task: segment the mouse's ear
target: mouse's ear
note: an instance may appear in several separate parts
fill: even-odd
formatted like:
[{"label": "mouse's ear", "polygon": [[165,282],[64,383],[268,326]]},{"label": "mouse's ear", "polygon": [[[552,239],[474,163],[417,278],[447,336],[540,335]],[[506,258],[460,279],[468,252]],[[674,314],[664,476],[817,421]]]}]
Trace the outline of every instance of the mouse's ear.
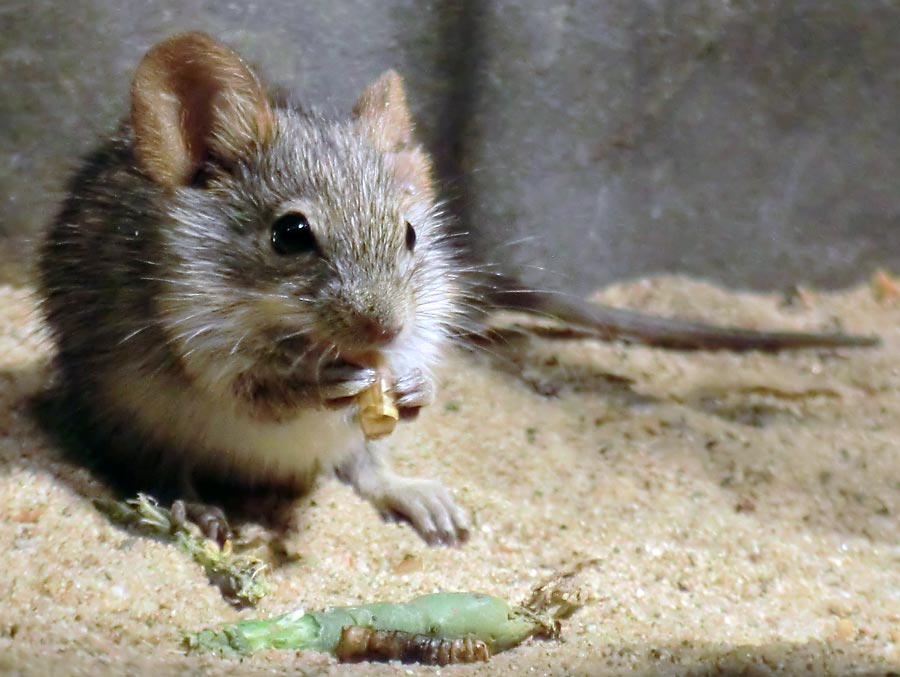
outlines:
[{"label": "mouse's ear", "polygon": [[354,119],[361,134],[378,150],[387,155],[399,183],[410,192],[432,194],[431,163],[427,154],[414,140],[412,119],[408,107],[401,77],[395,70],[388,70],[364,90],[353,108]]},{"label": "mouse's ear", "polygon": [[228,161],[254,144],[264,142],[272,135],[274,126],[273,114],[262,85],[236,54],[206,35],[199,33],[187,33],[176,35],[154,46],[145,56],[137,68],[131,87],[131,119],[135,140],[135,156],[139,167],[158,183],[171,187],[189,184],[206,159],[212,156]]}]

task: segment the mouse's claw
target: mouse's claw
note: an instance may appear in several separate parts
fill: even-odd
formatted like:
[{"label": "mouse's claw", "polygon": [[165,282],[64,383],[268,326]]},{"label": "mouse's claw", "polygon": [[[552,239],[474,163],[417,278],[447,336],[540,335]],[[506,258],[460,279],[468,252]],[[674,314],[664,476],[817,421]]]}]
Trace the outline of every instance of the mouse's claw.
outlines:
[{"label": "mouse's claw", "polygon": [[401,417],[406,419],[415,418],[418,414],[420,409],[433,403],[435,398],[435,385],[425,372],[419,369],[412,369],[398,378],[393,388],[397,395],[397,404]]},{"label": "mouse's claw", "polygon": [[171,511],[172,521],[176,527],[187,528],[188,523],[194,523],[200,530],[204,536],[214,541],[221,547],[233,538],[233,533],[224,512],[218,507],[200,502],[177,500],[172,503]]},{"label": "mouse's claw", "polygon": [[345,364],[336,364],[325,367],[319,375],[318,386],[318,395],[327,406],[338,407],[350,404],[356,396],[368,388],[375,382],[377,375],[374,369]]},{"label": "mouse's claw", "polygon": [[399,517],[409,522],[429,545],[454,545],[466,541],[469,536],[469,520],[464,511],[456,504],[449,490],[437,481],[418,478],[403,478],[395,476],[385,489],[378,506],[386,516]]},{"label": "mouse's claw", "polygon": [[350,457],[336,469],[338,477],[352,485],[359,495],[367,499],[387,518],[402,519],[409,522],[429,545],[455,545],[465,541],[469,535],[469,520],[465,511],[457,505],[450,491],[437,481],[427,479],[402,477],[394,473],[373,454],[368,446]]}]

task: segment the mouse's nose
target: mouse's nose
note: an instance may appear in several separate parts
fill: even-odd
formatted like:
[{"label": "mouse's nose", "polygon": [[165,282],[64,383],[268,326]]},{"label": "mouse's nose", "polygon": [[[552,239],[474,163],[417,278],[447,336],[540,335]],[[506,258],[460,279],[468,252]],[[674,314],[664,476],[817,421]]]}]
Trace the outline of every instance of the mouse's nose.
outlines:
[{"label": "mouse's nose", "polygon": [[406,323],[412,319],[396,290],[388,290],[385,285],[367,284],[367,289],[360,291],[351,287],[340,287],[336,298],[323,300],[321,319],[325,336],[333,336],[336,344],[346,350],[366,350],[383,348],[395,340],[403,333]]},{"label": "mouse's nose", "polygon": [[396,321],[387,320],[376,318],[370,316],[359,318],[358,327],[360,341],[373,346],[383,346],[389,343],[393,340],[401,333],[402,327],[400,323]]}]

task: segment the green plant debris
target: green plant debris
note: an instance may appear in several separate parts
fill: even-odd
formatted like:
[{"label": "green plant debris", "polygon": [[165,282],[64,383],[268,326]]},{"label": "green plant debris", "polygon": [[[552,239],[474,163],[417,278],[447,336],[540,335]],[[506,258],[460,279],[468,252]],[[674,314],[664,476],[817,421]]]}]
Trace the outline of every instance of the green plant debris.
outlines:
[{"label": "green plant debris", "polygon": [[[533,636],[558,637],[558,624],[550,617],[537,614],[523,607],[510,605],[497,597],[473,593],[436,593],[419,597],[407,603],[380,602],[358,606],[339,607],[319,612],[294,611],[268,620],[242,620],[215,630],[209,629],[186,635],[184,643],[189,650],[245,655],[261,650],[272,649],[306,650],[341,654],[342,631],[346,628],[361,628],[392,633],[422,640],[483,642],[490,654],[508,649]],[[404,658],[409,655],[401,652],[394,655],[371,654],[355,656],[374,660],[388,658]]]},{"label": "green plant debris", "polygon": [[152,497],[139,493],[137,498],[121,501],[106,499],[96,499],[94,503],[96,507],[118,523],[137,529],[144,533],[172,543],[189,556],[204,569],[210,582],[218,587],[226,601],[238,607],[253,606],[270,591],[270,586],[264,575],[265,563],[253,556],[234,553],[229,541],[221,548],[212,542],[193,533],[173,520],[170,511],[158,505]]}]

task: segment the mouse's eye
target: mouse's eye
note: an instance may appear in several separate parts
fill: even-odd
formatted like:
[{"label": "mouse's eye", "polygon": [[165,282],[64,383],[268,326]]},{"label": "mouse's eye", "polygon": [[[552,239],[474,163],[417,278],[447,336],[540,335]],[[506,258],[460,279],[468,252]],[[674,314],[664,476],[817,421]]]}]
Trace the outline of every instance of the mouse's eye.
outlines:
[{"label": "mouse's eye", "polygon": [[285,255],[313,252],[319,252],[319,247],[311,227],[304,214],[297,212],[291,212],[278,218],[272,225],[272,247],[279,253]]},{"label": "mouse's eye", "polygon": [[408,251],[413,252],[416,242],[416,233],[412,225],[407,222],[406,227],[406,232],[405,241]]}]

